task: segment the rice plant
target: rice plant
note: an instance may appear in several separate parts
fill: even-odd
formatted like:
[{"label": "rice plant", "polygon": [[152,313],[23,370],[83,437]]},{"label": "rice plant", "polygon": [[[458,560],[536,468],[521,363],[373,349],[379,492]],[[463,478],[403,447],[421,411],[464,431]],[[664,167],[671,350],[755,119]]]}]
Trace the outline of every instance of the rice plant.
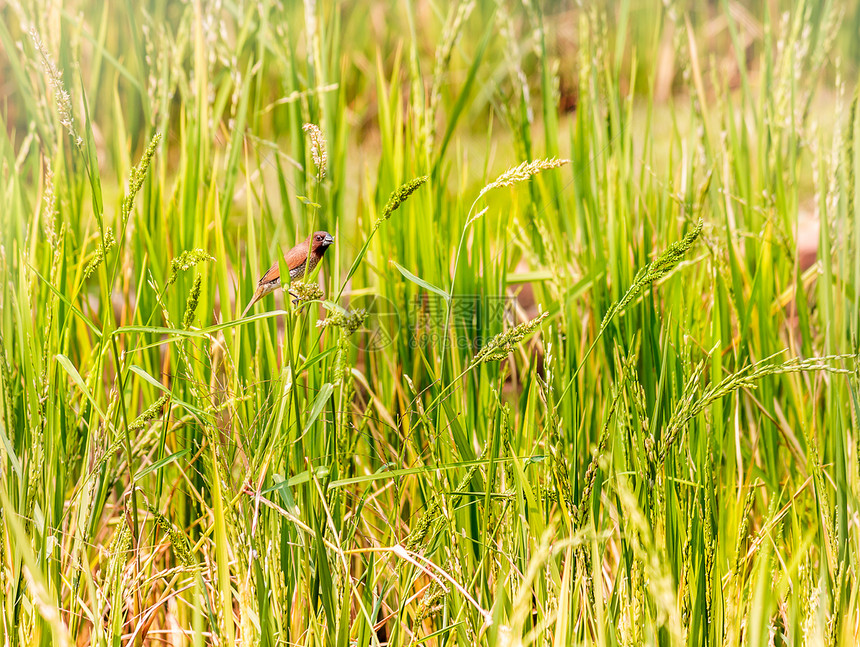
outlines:
[{"label": "rice plant", "polygon": [[[858,399],[860,383],[860,200],[858,7],[844,1],[560,3],[454,0],[450,2],[152,2],[0,3],[0,621],[1,645],[621,645],[852,645],[860,641]],[[336,242],[313,270],[241,314],[261,275],[291,248],[315,231],[331,232]]]}]

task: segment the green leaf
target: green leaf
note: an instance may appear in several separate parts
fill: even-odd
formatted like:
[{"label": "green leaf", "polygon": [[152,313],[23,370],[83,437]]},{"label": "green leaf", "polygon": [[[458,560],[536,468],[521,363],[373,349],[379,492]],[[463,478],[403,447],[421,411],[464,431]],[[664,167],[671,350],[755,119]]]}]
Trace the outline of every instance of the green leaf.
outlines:
[{"label": "green leaf", "polygon": [[132,365],[128,369],[143,379],[148,383],[164,393],[171,394],[171,400],[174,404],[182,407],[192,414],[202,420],[206,419],[209,415],[205,411],[174,396],[171,391],[143,369],[136,365]]},{"label": "green leaf", "polygon": [[450,301],[449,295],[443,290],[416,276],[392,259],[390,263],[394,265],[402,275],[410,281],[424,288],[441,296],[446,302]]},{"label": "green leaf", "polygon": [[14,448],[7,435],[2,420],[0,420],[0,440],[3,444],[13,471],[19,478],[23,478],[21,463],[14,450]]},{"label": "green leaf", "polygon": [[102,192],[99,174],[97,151],[86,94],[83,90],[84,84],[81,76],[81,97],[85,119],[84,144],[83,150],[86,160],[85,167],[91,188],[91,195],[94,214],[98,222],[101,238],[104,239],[104,232],[103,213],[104,213]]},{"label": "green leaf", "polygon": [[66,355],[56,354],[56,359],[84,394],[103,419],[107,418],[105,414],[98,405],[86,385],[84,381],[77,370]]},{"label": "green leaf", "polygon": [[131,365],[129,370],[139,376],[157,389],[165,393],[170,393],[170,390],[143,369],[135,365]]},{"label": "green leaf", "polygon": [[313,404],[308,418],[303,428],[303,434],[307,433],[307,432],[319,416],[325,406],[326,402],[333,392],[334,388],[333,384],[329,383],[325,383],[321,388]]},{"label": "green leaf", "polygon": [[[273,478],[276,484],[264,490],[261,494],[267,494],[276,490],[281,491],[285,488],[291,488],[305,483],[310,481],[311,476],[309,470],[305,470],[287,480],[284,479],[281,475],[275,474]],[[330,472],[329,468],[325,466],[319,466],[314,471],[315,478],[325,478]]]},{"label": "green leaf", "polygon": [[433,165],[431,176],[435,178],[440,164],[444,157],[445,152],[450,142],[457,123],[466,106],[483,57],[492,36],[496,30],[496,22],[494,15],[487,18],[485,30],[469,69],[466,80],[448,119],[448,124],[440,145],[438,155]]},{"label": "green leaf", "polygon": [[87,325],[94,334],[98,337],[102,336],[101,330],[76,307],[72,303],[64,294],[60,292],[35,268],[31,265],[28,264],[29,269],[54,293],[54,295],[64,302],[69,309]]},{"label": "green leaf", "polygon": [[150,465],[136,473],[134,477],[135,483],[145,476],[181,458],[190,452],[190,448],[186,448],[163,458]]},{"label": "green leaf", "polygon": [[308,206],[315,208],[319,208],[322,206],[319,204],[314,202],[305,196],[299,195],[296,197],[299,201]]}]

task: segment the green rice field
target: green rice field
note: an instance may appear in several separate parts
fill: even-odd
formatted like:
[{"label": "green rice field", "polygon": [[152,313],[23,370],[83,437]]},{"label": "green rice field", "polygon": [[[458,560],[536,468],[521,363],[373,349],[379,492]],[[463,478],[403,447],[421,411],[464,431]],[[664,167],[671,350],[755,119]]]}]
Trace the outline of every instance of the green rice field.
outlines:
[{"label": "green rice field", "polygon": [[[856,645],[860,632],[860,6],[847,0],[544,2],[536,0],[125,0],[0,0],[0,645],[418,647]],[[335,241],[310,271],[246,309],[264,272],[294,270],[292,247],[326,231]]]}]

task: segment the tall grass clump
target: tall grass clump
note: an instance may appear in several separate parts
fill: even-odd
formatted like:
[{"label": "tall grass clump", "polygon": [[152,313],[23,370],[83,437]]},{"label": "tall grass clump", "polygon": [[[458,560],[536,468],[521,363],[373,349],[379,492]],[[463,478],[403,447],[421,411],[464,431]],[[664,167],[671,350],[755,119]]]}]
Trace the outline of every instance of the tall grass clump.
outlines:
[{"label": "tall grass clump", "polygon": [[[484,2],[147,3],[8,3],[0,7],[0,575],[0,642],[4,645],[619,645],[854,645],[860,637],[858,530],[860,335],[858,8],[839,2],[571,4]],[[316,271],[261,301],[253,317],[237,317],[266,268],[317,229],[337,239]]]}]

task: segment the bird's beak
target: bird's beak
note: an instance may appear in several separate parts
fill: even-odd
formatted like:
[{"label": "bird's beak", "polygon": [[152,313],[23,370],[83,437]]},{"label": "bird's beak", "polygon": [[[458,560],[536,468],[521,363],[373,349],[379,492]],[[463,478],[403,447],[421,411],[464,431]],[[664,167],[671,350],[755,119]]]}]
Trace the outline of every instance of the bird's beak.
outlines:
[{"label": "bird's beak", "polygon": [[334,242],[334,237],[330,235],[326,235],[326,236],[323,242],[327,246],[332,245]]}]

